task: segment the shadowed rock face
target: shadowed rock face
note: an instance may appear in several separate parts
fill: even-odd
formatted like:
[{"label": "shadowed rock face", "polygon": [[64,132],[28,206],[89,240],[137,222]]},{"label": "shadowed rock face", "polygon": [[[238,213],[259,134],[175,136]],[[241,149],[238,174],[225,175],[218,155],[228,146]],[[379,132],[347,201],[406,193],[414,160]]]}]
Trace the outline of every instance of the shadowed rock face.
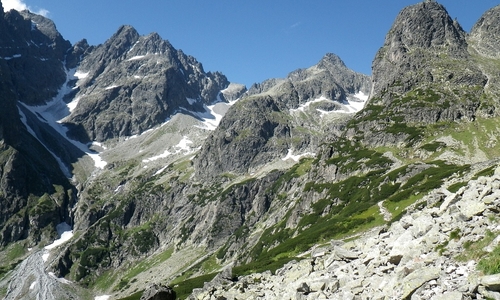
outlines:
[{"label": "shadowed rock face", "polygon": [[67,51],[71,48],[71,44],[58,33],[54,24],[51,20],[27,11],[20,12],[12,10],[2,15],[0,22],[0,57],[9,71],[14,84],[13,88],[17,99],[27,104],[34,105],[43,104],[55,96],[66,78],[64,62]]},{"label": "shadowed rock face", "polygon": [[473,27],[470,34],[470,39],[473,45],[479,53],[486,56],[495,58],[499,58],[500,54],[498,50],[500,47],[500,5],[487,11],[478,21]]},{"label": "shadowed rock face", "polygon": [[[78,83],[78,92],[73,98],[80,98],[78,105],[66,122],[83,126],[86,135],[92,140],[104,141],[108,139],[134,135],[142,132],[164,122],[170,116],[182,109],[193,111],[203,111],[203,105],[217,101],[225,101],[223,96],[218,93],[230,84],[222,73],[205,72],[201,64],[194,58],[185,54],[180,50],[176,50],[169,42],[164,40],[156,33],[141,37],[133,27],[123,26],[107,41],[86,54],[79,68],[79,72],[88,73],[87,77]],[[70,133],[83,140],[85,136],[74,131]]]},{"label": "shadowed rock face", "polygon": [[[72,46],[61,37],[50,20],[25,11],[20,13],[14,10],[4,13],[0,6],[0,163],[0,245],[27,238],[34,244],[44,239],[52,239],[56,234],[54,230],[56,224],[66,221],[69,213],[68,207],[73,200],[68,193],[72,187],[61,171],[58,164],[53,157],[26,129],[22,123],[18,107],[20,101],[31,104],[42,104],[56,93],[66,76],[63,63],[65,52]],[[42,208],[41,203],[48,204]],[[37,199],[42,199],[39,203]]]}]

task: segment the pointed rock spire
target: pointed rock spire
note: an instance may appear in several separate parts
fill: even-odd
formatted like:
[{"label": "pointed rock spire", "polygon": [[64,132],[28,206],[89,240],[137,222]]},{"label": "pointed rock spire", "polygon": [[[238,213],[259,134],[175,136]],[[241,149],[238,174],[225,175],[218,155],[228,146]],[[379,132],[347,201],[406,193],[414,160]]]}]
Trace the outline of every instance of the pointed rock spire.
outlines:
[{"label": "pointed rock spire", "polygon": [[[429,57],[434,57],[440,53],[452,58],[466,58],[468,54],[467,50],[466,33],[457,22],[453,20],[442,5],[433,1],[426,1],[405,8],[400,12],[386,37],[384,45],[377,53],[372,66],[373,76],[373,88],[372,95],[378,94],[389,86],[398,81],[402,81],[407,74],[423,67],[429,63]],[[419,81],[433,80],[432,77],[420,76]]]}]

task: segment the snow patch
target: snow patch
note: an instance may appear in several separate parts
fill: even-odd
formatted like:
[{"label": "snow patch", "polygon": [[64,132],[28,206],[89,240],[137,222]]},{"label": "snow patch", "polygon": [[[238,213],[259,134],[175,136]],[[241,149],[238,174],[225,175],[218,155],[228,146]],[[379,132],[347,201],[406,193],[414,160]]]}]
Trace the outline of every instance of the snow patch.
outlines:
[{"label": "snow patch", "polygon": [[155,172],[153,175],[154,176],[161,174],[167,167],[167,166],[164,167]]},{"label": "snow patch", "polygon": [[71,284],[72,282],[64,278],[58,278],[53,272],[49,272],[48,274],[55,279],[60,282],[64,284]]},{"label": "snow patch", "polygon": [[11,60],[15,58],[19,58],[23,56],[20,54],[16,54],[10,57],[6,57],[0,58],[6,60]]},{"label": "snow patch", "polygon": [[159,155],[146,159],[145,159],[142,161],[146,163],[150,162],[163,158],[165,158],[173,154],[173,153],[167,150],[165,150],[165,152]]},{"label": "snow patch", "polygon": [[75,77],[79,79],[83,79],[87,77],[88,77],[89,73],[90,72],[85,72],[77,71],[72,75]]},{"label": "snow patch", "polygon": [[67,223],[63,222],[63,223],[57,225],[56,228],[57,231],[60,236],[60,238],[56,240],[51,244],[47,246],[43,247],[45,248],[43,249],[50,250],[58,246],[63,244],[68,241],[73,237],[73,232],[70,227]]},{"label": "snow patch", "polygon": [[119,87],[121,86],[115,85],[111,85],[113,86],[109,86],[105,88],[105,90],[109,90],[114,89]]},{"label": "snow patch", "polygon": [[219,104],[224,105],[224,103],[219,103],[212,105],[208,106],[204,105],[204,107],[206,111],[202,113],[196,112],[190,112],[202,120],[203,126],[195,126],[199,128],[213,131],[217,128],[224,115],[225,114],[217,113],[216,110],[216,106]]},{"label": "snow patch", "polygon": [[194,143],[193,142],[189,140],[186,136],[183,136],[183,139],[173,148],[179,148],[178,152],[182,151],[186,151],[187,152],[191,151],[191,147],[188,145],[190,144]]},{"label": "snow patch", "polygon": [[[176,149],[175,150],[175,152],[171,152],[167,149],[161,154],[147,159],[143,159],[143,162],[146,163],[154,161],[160,159],[165,158],[171,155],[178,154],[183,152],[187,154],[191,153],[197,150],[195,149],[193,150],[189,145],[194,143],[190,140],[185,136],[184,135],[180,142],[172,148]],[[162,172],[163,170],[160,171],[158,174]]]},{"label": "snow patch", "polygon": [[[369,96],[360,91],[355,94],[348,97],[347,103],[339,103],[341,109],[331,111],[327,111],[319,109],[316,109],[316,111],[320,112],[322,117],[325,115],[333,113],[348,113],[346,114],[356,113],[363,109]],[[296,109],[292,109],[289,111],[293,112],[300,111],[304,112],[308,108],[309,108],[311,104],[320,102],[324,101],[328,101],[332,102],[333,100],[329,99],[324,96],[320,96],[322,97],[307,102],[302,104]]]},{"label": "snow patch", "polygon": [[145,55],[137,55],[139,56],[135,56],[127,60],[128,61],[140,60],[141,59],[145,57]]},{"label": "snow patch", "polygon": [[42,253],[42,258],[45,263],[48,259],[50,255],[51,254],[47,252],[43,254]]},{"label": "snow patch", "polygon": [[111,296],[109,295],[103,295],[101,296],[97,296],[93,299],[96,300],[109,300]]},{"label": "snow patch", "polygon": [[309,152],[302,154],[297,155],[293,155],[293,151],[292,149],[288,149],[288,151],[287,155],[281,160],[285,161],[289,159],[291,159],[295,161],[296,162],[298,162],[301,158],[306,157],[313,157],[316,155],[313,153],[309,153]]},{"label": "snow patch", "polygon": [[321,96],[321,97],[307,102],[302,104],[296,109],[291,109],[292,112],[298,111],[302,111],[302,112],[312,104],[315,103],[326,101],[333,101],[323,96]]},{"label": "snow patch", "polygon": [[360,91],[354,95],[354,97],[359,99],[363,101],[367,101],[369,97],[370,96],[365,94],[361,91]]},{"label": "snow patch", "polygon": [[[57,96],[53,98],[53,100],[42,106],[29,106],[21,104],[26,108],[32,112],[42,121],[48,124],[71,143],[85,153],[94,160],[94,164],[96,168],[103,168],[108,164],[100,157],[99,153],[92,151],[85,145],[77,141],[68,138],[66,134],[67,130],[62,124],[64,120],[76,107],[80,99],[81,98],[76,98],[67,105],[64,101],[64,96],[72,92],[72,88],[67,84],[72,80],[76,78],[80,80],[88,76],[89,72],[86,73],[72,69],[67,72],[67,79],[60,89]],[[35,137],[37,136],[32,132],[30,132]],[[53,156],[57,159],[57,156]]]},{"label": "snow patch", "polygon": [[37,283],[37,281],[35,281],[30,285],[29,289],[32,290],[34,289]]},{"label": "snow patch", "polygon": [[79,102],[80,98],[81,97],[75,97],[71,102],[67,104],[68,110],[69,108],[70,113],[74,111],[74,110],[77,106]]},{"label": "snow patch", "polygon": [[196,99],[190,98],[186,98],[186,99],[190,105],[192,105],[198,102],[198,100]]}]

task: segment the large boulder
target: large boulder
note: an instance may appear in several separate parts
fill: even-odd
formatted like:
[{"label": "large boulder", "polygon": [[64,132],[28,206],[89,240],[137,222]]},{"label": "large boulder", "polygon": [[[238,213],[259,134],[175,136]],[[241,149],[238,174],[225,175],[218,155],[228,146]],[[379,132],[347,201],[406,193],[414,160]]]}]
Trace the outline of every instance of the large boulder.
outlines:
[{"label": "large boulder", "polygon": [[144,291],[143,295],[141,296],[140,300],[175,300],[176,298],[176,294],[174,290],[170,287],[162,285],[154,284]]}]

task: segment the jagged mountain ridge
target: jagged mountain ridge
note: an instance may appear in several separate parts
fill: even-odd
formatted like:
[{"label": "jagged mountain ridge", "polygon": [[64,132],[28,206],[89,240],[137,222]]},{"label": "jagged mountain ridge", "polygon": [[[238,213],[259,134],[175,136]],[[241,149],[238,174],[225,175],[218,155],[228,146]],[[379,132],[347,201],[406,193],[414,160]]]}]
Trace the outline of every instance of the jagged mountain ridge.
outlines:
[{"label": "jagged mountain ridge", "polygon": [[[368,133],[352,132],[355,125],[358,129],[373,128],[373,123],[366,123],[366,111],[357,115],[353,121],[343,118],[340,123],[348,125],[345,134],[343,124],[325,122],[324,137],[312,142],[306,138],[311,131],[307,131],[296,140],[287,140],[281,145],[271,138],[266,158],[260,161],[250,159],[235,170],[225,169],[211,173],[214,181],[204,181],[205,166],[198,166],[198,162],[208,155],[207,147],[214,146],[212,138],[208,138],[194,162],[190,160],[192,153],[175,161],[167,161],[165,169],[144,169],[144,161],[136,158],[129,161],[110,161],[110,166],[89,181],[80,196],[75,219],[78,237],[62,248],[60,255],[51,254],[52,269],[58,274],[100,290],[91,284],[102,278],[114,278],[105,291],[123,295],[144,287],[148,274],[128,277],[127,268],[134,268],[134,264],[150,255],[160,255],[164,249],[172,250],[174,259],[189,257],[193,274],[209,273],[208,260],[221,266],[230,263],[266,262],[269,257],[283,263],[282,258],[290,259],[322,238],[330,238],[335,230],[351,230],[358,225],[373,222],[379,219],[377,201],[400,197],[405,193],[424,193],[429,190],[425,180],[418,179],[421,174],[440,184],[454,172],[464,175],[461,165],[449,165],[431,160],[453,143],[441,145],[437,137],[433,141],[418,136],[407,149],[378,149]],[[243,107],[262,112],[267,117],[249,127],[253,131],[265,129],[268,123],[273,121],[278,125],[268,132],[272,134],[296,130],[298,125],[311,122],[309,118],[303,119],[301,107],[309,106],[326,91],[332,95],[343,95],[327,75],[316,79],[312,87],[306,86],[307,71],[292,72],[299,80],[269,81],[263,95],[253,94],[231,106],[220,126],[235,126],[229,120],[237,121],[243,118],[239,110]],[[408,114],[409,107],[398,107],[396,100],[402,94],[411,98],[407,101],[418,105],[417,110],[424,106],[415,91],[422,87],[435,89],[426,81],[416,81],[414,72],[406,70],[403,75],[409,79],[403,90],[397,82],[387,85],[387,95],[372,94],[367,111],[373,113],[379,95],[389,107],[384,114],[378,114],[374,124],[382,124],[390,117],[408,116],[410,127],[423,120]],[[272,167],[265,172],[252,175],[252,167],[268,165],[270,161],[279,161],[291,147],[302,150],[315,149],[316,158],[305,159],[292,166]],[[488,83],[481,87],[481,93],[470,93],[468,101],[480,103],[486,99],[489,107],[495,107],[495,90],[486,88],[495,80],[489,68],[491,61],[482,61],[480,72],[488,72]],[[338,109],[347,97],[335,99],[323,99],[308,112],[314,117],[322,115],[321,111]],[[382,140],[382,145],[393,145],[408,139],[405,127],[395,126],[396,134],[387,127],[379,128],[382,137],[397,135],[393,141]],[[480,115],[472,111],[469,118],[454,118],[458,127],[469,123],[483,125],[485,115],[494,122],[496,113]],[[400,22],[416,20],[429,3],[422,3],[408,9],[411,13],[395,22],[395,27],[401,26]],[[478,57],[470,54],[465,58],[458,58],[454,61],[473,66],[471,74],[476,74]],[[462,89],[457,94],[478,88],[448,79],[448,86]],[[453,71],[454,77],[461,78],[466,70],[443,64],[444,72]],[[446,16],[441,6],[428,6],[430,16]],[[406,64],[423,59],[416,50],[403,59]],[[235,155],[245,155],[248,149],[244,134]],[[187,269],[178,268],[160,279],[168,282]],[[432,66],[430,62],[412,67],[417,73]],[[195,255],[189,247],[201,247],[207,251]],[[441,46],[427,51],[424,56],[443,50]],[[431,118],[424,122],[429,126],[441,120]],[[359,86],[344,90],[354,94]],[[222,133],[222,128],[213,131],[213,137]],[[102,79],[104,89],[112,82]],[[495,157],[494,152],[487,155],[483,160]],[[483,91],[493,99],[482,98]],[[287,248],[297,242],[295,251]],[[174,266],[174,261],[167,259],[167,265]],[[488,166],[488,162],[470,171]],[[235,127],[235,132],[241,133],[241,127]],[[410,153],[412,147],[421,153]],[[460,180],[451,176],[452,183]],[[396,121],[398,126],[406,122]]]},{"label": "jagged mountain ridge", "polygon": [[83,127],[84,132],[69,132],[82,139],[104,141],[109,139],[136,135],[164,122],[182,108],[197,112],[204,112],[203,105],[211,104],[215,101],[228,101],[219,92],[228,87],[229,83],[224,75],[218,72],[204,72],[202,65],[193,58],[176,49],[167,41],[162,40],[156,33],[141,37],[131,26],[123,26],[106,42],[85,54],[77,72],[86,75],[78,82],[78,91],[74,97],[78,104],[70,116],[65,119],[66,123],[76,124]]},{"label": "jagged mountain ridge", "polygon": [[[294,71],[284,79],[271,79],[259,84],[255,84],[250,88],[244,101],[240,101],[225,116],[220,125],[208,138],[194,162],[197,178],[209,178],[226,172],[238,174],[250,173],[273,160],[287,156],[288,151],[293,151],[297,154],[313,153],[320,143],[335,136],[335,130],[332,126],[332,122],[326,122],[326,129],[320,120],[329,118],[325,114],[340,112],[341,115],[351,111],[345,107],[357,103],[363,106],[366,99],[357,99],[354,95],[358,93],[369,93],[370,85],[368,76],[349,70],[338,56],[328,53],[314,67]],[[310,118],[304,117],[307,113],[312,114]],[[340,120],[335,126],[342,127]],[[313,106],[314,110],[309,110],[309,106]]]}]

